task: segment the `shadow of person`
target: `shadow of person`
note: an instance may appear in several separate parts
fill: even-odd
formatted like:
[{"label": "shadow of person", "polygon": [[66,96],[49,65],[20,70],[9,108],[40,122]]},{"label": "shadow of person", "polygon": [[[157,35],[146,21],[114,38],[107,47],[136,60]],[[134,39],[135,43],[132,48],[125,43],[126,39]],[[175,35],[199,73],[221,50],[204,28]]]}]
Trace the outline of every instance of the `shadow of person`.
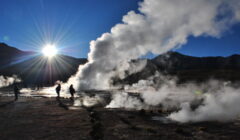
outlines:
[{"label": "shadow of person", "polygon": [[56,98],[56,99],[59,105],[59,107],[61,107],[65,109],[65,110],[69,110],[69,107],[61,101],[59,97]]}]

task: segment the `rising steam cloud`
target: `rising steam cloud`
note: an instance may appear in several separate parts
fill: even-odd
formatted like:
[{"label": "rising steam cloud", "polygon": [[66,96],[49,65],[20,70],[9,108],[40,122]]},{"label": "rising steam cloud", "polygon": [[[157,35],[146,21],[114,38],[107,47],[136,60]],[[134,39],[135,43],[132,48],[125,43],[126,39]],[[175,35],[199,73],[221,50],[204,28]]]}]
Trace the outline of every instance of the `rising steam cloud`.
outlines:
[{"label": "rising steam cloud", "polygon": [[210,80],[206,82],[201,84],[191,83],[187,83],[180,85],[176,84],[176,78],[172,78],[157,74],[154,77],[159,79],[163,83],[155,85],[151,78],[147,80],[142,80],[135,84],[125,86],[125,91],[135,91],[139,93],[142,101],[138,98],[132,96],[124,92],[115,94],[113,95],[112,100],[109,105],[105,106],[108,108],[115,108],[142,109],[147,109],[161,106],[163,110],[176,110],[167,116],[168,119],[179,122],[183,123],[190,122],[213,121],[231,121],[238,118],[240,114],[240,88],[234,86],[230,82],[226,82],[215,80]]},{"label": "rising steam cloud", "polygon": [[167,117],[169,118],[176,121],[184,123],[189,122],[211,121],[230,121],[238,118],[240,113],[239,104],[240,106],[240,97],[239,92],[240,94],[240,90],[238,87],[237,89],[229,86],[224,86],[220,88],[219,88],[213,92],[209,92],[203,95],[203,103],[197,108],[195,110],[191,109],[190,104],[189,102],[182,102],[181,105],[181,109],[177,112],[172,113]]},{"label": "rising steam cloud", "polygon": [[14,83],[21,82],[21,79],[20,79],[16,76],[15,75],[11,77],[4,76],[0,76],[0,88],[3,87],[5,87],[13,84]]},{"label": "rising steam cloud", "polygon": [[[233,25],[240,21],[240,0],[144,0],[139,6],[139,13],[132,11],[128,12],[127,15],[123,16],[122,23],[116,25],[112,28],[110,33],[105,33],[95,41],[91,41],[90,46],[90,51],[88,55],[88,63],[79,67],[79,71],[69,79],[68,83],[74,83],[74,86],[81,90],[86,89],[108,89],[112,88],[112,78],[117,76],[124,79],[124,74],[120,73],[133,68],[127,62],[130,60],[139,58],[150,52],[154,54],[162,54],[179,47],[187,42],[188,37],[192,36],[196,37],[203,36],[209,36],[218,38]],[[140,87],[144,90],[141,94],[144,104],[136,98],[130,97],[124,92],[114,95],[112,100],[108,107],[144,108],[144,105],[151,106],[156,106],[160,104],[165,108],[180,107],[180,110],[169,115],[168,118],[181,122],[195,121],[216,120],[228,120],[236,118],[240,112],[238,107],[240,102],[239,89],[224,86],[220,88],[217,85],[221,84],[217,82],[209,82],[204,85],[185,84],[187,85],[177,86],[175,80],[168,80],[160,85],[152,86],[153,82],[150,80],[143,80],[134,85],[130,85],[124,88],[132,89]],[[199,106],[194,110],[191,109],[192,102],[199,101]],[[200,90],[201,95],[195,95],[195,91]]]},{"label": "rising steam cloud", "polygon": [[90,50],[88,57],[89,62],[83,66],[80,66],[77,74],[69,79],[68,83],[75,83],[75,87],[82,89],[109,89],[111,84],[111,78],[117,75],[119,71],[115,71],[115,69],[118,65],[126,62],[132,59],[136,59],[150,52],[156,54],[161,54],[173,49],[177,48],[186,43],[189,36],[199,37],[200,36],[207,36],[218,37],[232,25],[240,21],[240,0],[146,0],[139,4],[139,13],[132,11],[128,12],[127,15],[123,16],[122,23],[116,25],[112,28],[110,33],[105,33],[95,41],[91,41],[90,46]]}]

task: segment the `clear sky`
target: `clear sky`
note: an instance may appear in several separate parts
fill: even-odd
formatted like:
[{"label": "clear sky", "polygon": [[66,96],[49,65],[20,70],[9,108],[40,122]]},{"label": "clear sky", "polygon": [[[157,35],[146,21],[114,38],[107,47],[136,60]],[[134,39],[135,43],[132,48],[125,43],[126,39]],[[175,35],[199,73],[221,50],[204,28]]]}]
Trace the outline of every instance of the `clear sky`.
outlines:
[{"label": "clear sky", "polygon": [[[68,55],[76,57],[87,57],[87,53],[89,52],[89,42],[101,36],[102,33],[107,32],[116,24],[121,22],[122,16],[126,14],[128,11],[133,10],[137,11],[139,0],[0,0],[0,42],[4,42],[10,45],[18,48],[22,50],[33,51],[40,51],[44,44],[51,43],[56,44],[58,48],[61,48],[62,53]],[[194,38],[190,36],[189,42],[177,51],[188,55],[199,56],[227,56],[233,54],[240,54],[240,25],[236,25],[230,31],[226,32],[222,38],[218,39],[207,37]]]}]

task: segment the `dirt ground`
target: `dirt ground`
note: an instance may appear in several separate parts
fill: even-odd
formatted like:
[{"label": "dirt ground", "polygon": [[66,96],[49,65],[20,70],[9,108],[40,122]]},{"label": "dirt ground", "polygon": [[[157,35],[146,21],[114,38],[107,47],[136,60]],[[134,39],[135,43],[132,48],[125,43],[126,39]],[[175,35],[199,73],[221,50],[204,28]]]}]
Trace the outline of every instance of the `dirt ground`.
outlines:
[{"label": "dirt ground", "polygon": [[152,120],[152,116],[164,116],[164,113],[159,110],[149,111],[142,110],[138,111],[119,109],[108,109],[101,107],[74,107],[72,103],[69,99],[64,99],[56,100],[56,98],[43,98],[21,97],[18,101],[14,102],[12,97],[0,97],[0,140],[33,140],[37,139],[58,140],[126,140],[149,140],[172,139],[209,139],[213,140],[224,139],[239,139],[240,121],[236,120],[235,122],[228,123],[212,122],[180,124],[174,122],[156,121]]}]

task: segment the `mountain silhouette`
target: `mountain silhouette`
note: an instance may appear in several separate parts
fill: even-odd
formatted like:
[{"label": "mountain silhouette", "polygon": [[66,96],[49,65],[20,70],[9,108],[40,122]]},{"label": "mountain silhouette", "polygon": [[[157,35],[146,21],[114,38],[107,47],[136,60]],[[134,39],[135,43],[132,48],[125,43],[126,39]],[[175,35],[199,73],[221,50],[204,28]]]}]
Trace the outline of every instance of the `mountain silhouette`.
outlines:
[{"label": "mountain silhouette", "polygon": [[153,63],[157,65],[160,69],[170,71],[168,72],[182,70],[204,69],[208,70],[215,69],[240,69],[240,55],[234,55],[227,57],[219,57],[221,56],[215,57],[196,57],[184,55],[177,52],[168,52],[168,53],[161,55],[158,56],[152,60]]},{"label": "mountain silhouette", "polygon": [[176,52],[170,52],[165,54],[164,54],[157,57],[152,60],[152,61],[158,68],[160,70],[166,73],[167,74],[174,75],[178,77],[180,82],[191,81],[204,81],[210,79],[216,79],[228,81],[238,81],[240,80],[240,76],[239,72],[240,68],[240,55],[235,54],[227,57],[219,57],[221,56],[213,57],[196,57],[184,55]]},{"label": "mountain silhouette", "polygon": [[69,77],[77,72],[79,65],[87,63],[87,59],[81,58],[76,58],[64,55],[57,55],[54,57],[50,59],[35,52],[25,52],[5,44],[1,44],[0,51],[0,65],[0,75],[9,76],[14,75],[14,74],[19,76],[22,80],[24,85],[27,86],[50,86],[54,84],[57,80],[63,81],[65,82]]},{"label": "mountain silhouette", "polygon": [[[180,53],[176,52],[169,52],[158,56],[152,59],[151,60],[147,59],[147,65],[140,71],[136,73],[129,75],[124,79],[119,80],[121,79],[115,78],[113,83],[117,84],[122,83],[127,84],[131,84],[136,83],[140,80],[144,80],[151,76],[153,76],[155,73],[157,71],[165,75],[173,76],[178,78],[178,83],[191,82],[204,82],[210,79],[215,79],[227,81],[234,81],[232,82],[240,81],[240,55],[235,54],[227,57],[196,57],[184,55]],[[134,60],[137,61],[144,61],[142,60]],[[131,63],[137,63],[132,61]]]},{"label": "mountain silhouette", "polygon": [[[169,75],[178,77],[180,83],[190,81],[203,82],[211,78],[229,81],[240,81],[240,55],[235,54],[227,57],[196,57],[184,55],[180,53],[176,52],[169,52],[158,56],[152,59],[143,59],[133,60],[129,63],[135,63],[135,66],[139,62],[146,62],[146,66],[141,70],[137,72],[133,73],[126,71],[126,78],[122,79],[115,77],[113,78],[114,84],[129,84],[136,83],[140,80],[148,79],[147,78],[154,75],[156,71],[166,75]],[[0,43],[0,75],[8,76],[17,75],[21,78],[25,86],[51,86],[58,80],[65,82],[68,78],[76,73],[78,69],[79,65],[85,64],[88,60],[84,58],[76,58],[64,55],[58,55],[50,59],[39,54],[35,52],[28,52],[20,50],[3,43]]]},{"label": "mountain silhouette", "polygon": [[4,43],[0,43],[0,68],[5,67],[26,57],[33,54],[33,52],[28,52],[22,51],[16,48],[9,46],[8,45]]}]

